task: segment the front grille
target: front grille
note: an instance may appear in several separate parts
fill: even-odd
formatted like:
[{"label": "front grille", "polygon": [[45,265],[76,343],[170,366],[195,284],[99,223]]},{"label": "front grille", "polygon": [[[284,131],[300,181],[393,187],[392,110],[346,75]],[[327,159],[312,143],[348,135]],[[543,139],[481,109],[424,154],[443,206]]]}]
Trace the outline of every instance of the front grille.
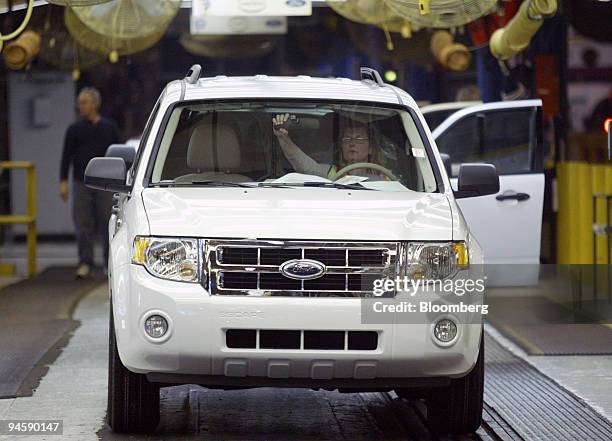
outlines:
[{"label": "front grille", "polygon": [[300,332],[292,330],[259,330],[259,348],[264,349],[300,349]]},{"label": "front grille", "polygon": [[[309,297],[372,297],[374,279],[395,278],[398,274],[398,264],[399,244],[394,242],[389,243],[371,242],[274,241],[230,240],[207,240],[203,251],[206,256],[207,268],[202,269],[206,276],[203,281],[212,295],[288,296]],[[284,262],[301,259],[313,260],[322,263],[325,267],[324,273],[318,277],[306,280],[297,280],[280,273],[280,267]],[[394,292],[386,292],[385,296],[393,296]]]},{"label": "front grille", "polygon": [[[345,266],[346,262],[346,254],[345,250],[341,249],[305,249],[304,252],[304,256],[306,259],[310,259],[319,261],[327,266]],[[353,250],[349,250],[349,257],[352,252]]]},{"label": "front grille", "polygon": [[279,273],[259,273],[260,281],[260,289],[267,290],[272,290],[276,289],[283,290],[297,290],[301,289],[302,283],[298,280],[288,278]]},{"label": "front grille", "polygon": [[288,260],[297,259],[301,258],[301,251],[298,249],[288,249],[268,248],[260,249],[260,265],[272,265],[279,266],[284,262]]},{"label": "front grille", "polygon": [[[230,246],[224,246],[217,250],[217,261],[224,265],[270,265],[279,266],[285,261],[302,258],[316,260],[327,266],[337,266],[341,267],[348,266],[356,267],[367,266],[384,267],[386,259],[386,249],[369,249],[365,250],[355,249],[340,249],[318,248],[305,249],[293,248],[261,248]],[[259,252],[259,264],[258,261],[258,250]]]},{"label": "front grille", "polygon": [[347,277],[351,276],[347,274],[326,274],[318,279],[308,280],[304,281],[304,290],[323,291],[340,291],[346,289],[347,283]]},{"label": "front grille", "polygon": [[257,274],[253,273],[229,272],[225,272],[220,274],[220,283],[224,288],[229,289],[248,289],[257,283]]},{"label": "front grille", "polygon": [[381,250],[352,250],[349,252],[348,261],[349,266],[379,266],[384,265],[384,254],[379,251]]},{"label": "front grille", "polygon": [[227,329],[225,333],[226,337],[226,347],[233,349],[257,349],[326,350],[349,350],[372,351],[377,349],[379,335],[377,331],[363,331],[295,330],[267,330],[245,329]]},{"label": "front grille", "polygon": [[224,248],[220,248],[217,253],[217,260],[221,263],[235,264],[246,265],[252,265],[257,263],[258,256],[258,252],[257,248],[228,247]]}]

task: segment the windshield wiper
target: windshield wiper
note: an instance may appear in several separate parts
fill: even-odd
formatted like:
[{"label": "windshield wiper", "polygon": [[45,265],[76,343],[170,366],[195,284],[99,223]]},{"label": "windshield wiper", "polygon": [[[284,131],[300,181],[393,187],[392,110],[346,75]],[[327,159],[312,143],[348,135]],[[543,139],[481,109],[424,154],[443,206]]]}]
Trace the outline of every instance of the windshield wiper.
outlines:
[{"label": "windshield wiper", "polygon": [[204,180],[195,180],[191,181],[191,185],[204,186],[217,186],[234,187],[253,188],[253,185],[245,183],[226,181]]},{"label": "windshield wiper", "polygon": [[334,182],[308,181],[306,182],[262,182],[257,185],[263,187],[283,188],[298,187],[312,187],[335,188],[341,189],[362,190],[374,190],[363,186],[359,184],[345,184]]},{"label": "windshield wiper", "polygon": [[323,182],[315,181],[313,182],[305,182],[301,184],[305,187],[323,187],[344,189],[363,190],[374,190],[366,187],[358,183],[352,184],[344,184],[336,182]]},{"label": "windshield wiper", "polygon": [[256,185],[259,187],[281,188],[291,188],[297,186],[295,185],[300,185],[300,183],[296,183],[276,182],[260,182]]},{"label": "windshield wiper", "polygon": [[195,186],[228,187],[232,187],[253,188],[253,186],[245,183],[232,182],[228,181],[204,180],[195,180],[183,182],[177,182],[173,180],[163,180],[158,182],[150,184],[152,186],[163,187]]}]

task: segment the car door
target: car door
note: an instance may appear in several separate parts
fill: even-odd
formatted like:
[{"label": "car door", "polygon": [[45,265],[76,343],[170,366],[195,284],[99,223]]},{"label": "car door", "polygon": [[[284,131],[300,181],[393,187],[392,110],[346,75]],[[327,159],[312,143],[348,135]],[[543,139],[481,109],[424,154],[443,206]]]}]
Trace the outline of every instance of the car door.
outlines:
[{"label": "car door", "polygon": [[460,101],[458,102],[452,102],[432,104],[421,107],[421,111],[429,127],[432,131],[451,115],[457,111],[466,108],[483,103],[480,101]]},{"label": "car door", "polygon": [[433,135],[440,152],[448,154],[451,160],[451,183],[455,186],[460,163],[483,162],[495,164],[500,176],[500,190],[498,194],[474,198],[459,199],[458,203],[473,234],[483,247],[486,263],[492,265],[488,270],[490,284],[494,286],[522,285],[537,283],[540,255],[541,230],[545,183],[543,169],[543,155],[541,113],[541,99],[482,104],[459,110],[451,115],[434,130]]}]

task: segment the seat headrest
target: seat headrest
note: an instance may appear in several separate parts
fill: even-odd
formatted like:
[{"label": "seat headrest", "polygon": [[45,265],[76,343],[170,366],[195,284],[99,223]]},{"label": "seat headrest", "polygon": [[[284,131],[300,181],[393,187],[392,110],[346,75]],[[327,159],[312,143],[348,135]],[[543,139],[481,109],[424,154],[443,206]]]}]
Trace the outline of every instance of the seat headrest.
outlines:
[{"label": "seat headrest", "polygon": [[234,129],[227,125],[201,124],[194,129],[191,135],[188,147],[187,156],[187,167],[201,171],[214,171],[215,169],[222,172],[227,172],[232,171],[240,167],[241,154],[238,137]]}]

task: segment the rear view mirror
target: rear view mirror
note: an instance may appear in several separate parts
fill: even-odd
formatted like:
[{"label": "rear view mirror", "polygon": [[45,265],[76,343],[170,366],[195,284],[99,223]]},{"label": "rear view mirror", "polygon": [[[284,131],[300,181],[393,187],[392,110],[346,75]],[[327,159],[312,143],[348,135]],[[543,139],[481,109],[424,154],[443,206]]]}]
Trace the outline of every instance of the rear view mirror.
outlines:
[{"label": "rear view mirror", "polygon": [[460,166],[457,186],[458,190],[454,193],[456,198],[461,198],[483,196],[498,193],[500,187],[498,174],[494,165],[478,163],[477,164],[467,163]]},{"label": "rear view mirror", "polygon": [[106,149],[105,157],[110,157],[121,158],[124,160],[126,169],[130,169],[134,161],[136,154],[136,148],[133,146],[125,144],[112,144]]},{"label": "rear view mirror", "polygon": [[132,187],[126,185],[126,166],[124,160],[120,158],[110,157],[98,157],[90,160],[86,168],[84,178],[84,184],[88,187],[94,189],[124,193],[128,193]]}]

